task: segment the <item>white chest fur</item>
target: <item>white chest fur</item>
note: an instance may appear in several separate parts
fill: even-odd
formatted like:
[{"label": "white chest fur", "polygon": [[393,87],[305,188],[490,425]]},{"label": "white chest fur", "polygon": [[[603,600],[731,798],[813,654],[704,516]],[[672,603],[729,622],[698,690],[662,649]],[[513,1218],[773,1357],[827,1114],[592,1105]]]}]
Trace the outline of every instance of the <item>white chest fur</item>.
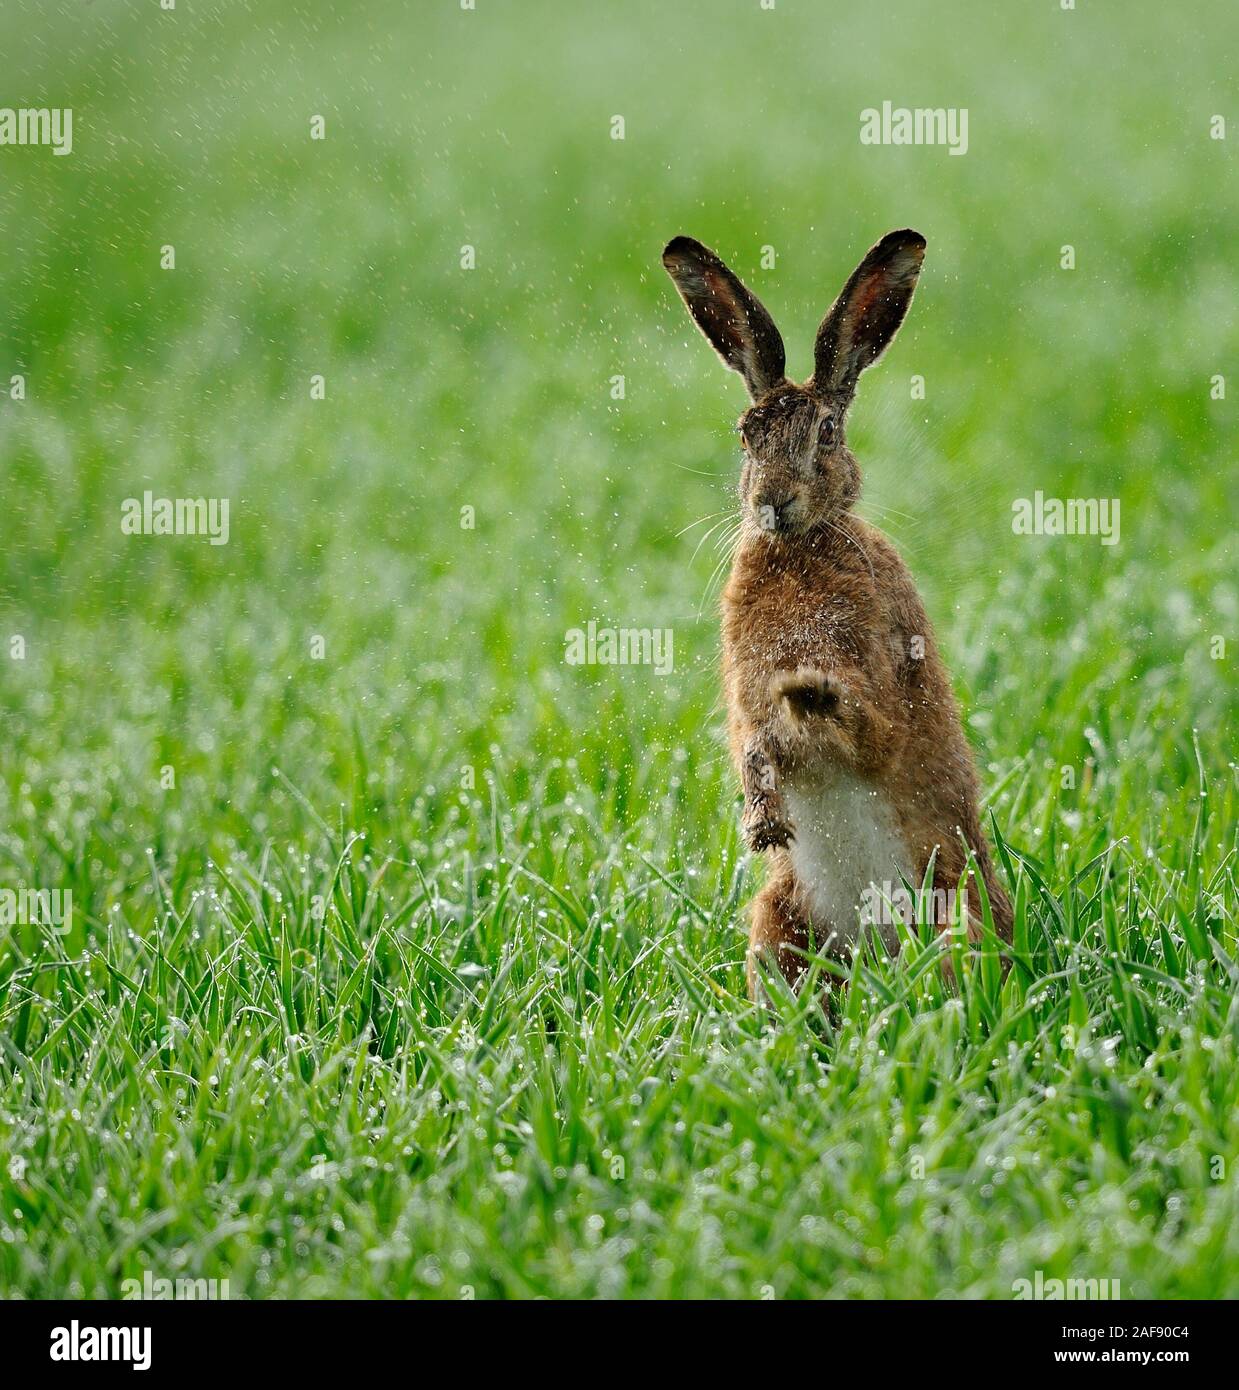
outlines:
[{"label": "white chest fur", "polygon": [[[910,855],[900,832],[896,813],[888,797],[870,782],[840,768],[826,783],[811,790],[787,787],[783,791],[795,837],[789,848],[794,871],[815,927],[834,935],[820,946],[836,950],[853,946],[859,933],[862,908],[901,889],[901,874],[916,884]],[[898,935],[893,925],[876,926],[890,950],[898,949]]]}]

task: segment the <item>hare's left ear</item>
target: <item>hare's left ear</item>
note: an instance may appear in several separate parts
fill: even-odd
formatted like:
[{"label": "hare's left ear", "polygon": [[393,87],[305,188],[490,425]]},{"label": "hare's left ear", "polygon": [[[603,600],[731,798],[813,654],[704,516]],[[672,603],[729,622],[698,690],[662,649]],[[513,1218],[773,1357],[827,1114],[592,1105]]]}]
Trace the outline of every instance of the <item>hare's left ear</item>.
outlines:
[{"label": "hare's left ear", "polygon": [[677,236],[663,250],[662,261],[698,327],[728,367],[742,375],[754,402],[784,380],[785,350],[781,335],[765,307],[715,253],[690,237]]},{"label": "hare's left ear", "polygon": [[821,324],[816,338],[813,388],[817,394],[851,394],[861,371],[876,361],[896,333],[909,307],[923,260],[926,242],[919,233],[906,229],[888,233],[864,257]]}]

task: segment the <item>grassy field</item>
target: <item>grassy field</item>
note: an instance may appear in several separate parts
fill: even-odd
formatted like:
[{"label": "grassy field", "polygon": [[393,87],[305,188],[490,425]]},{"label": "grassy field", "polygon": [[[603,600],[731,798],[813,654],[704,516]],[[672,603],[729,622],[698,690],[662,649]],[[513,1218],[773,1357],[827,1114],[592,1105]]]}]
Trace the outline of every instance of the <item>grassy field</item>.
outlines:
[{"label": "grassy field", "polygon": [[[1056,4],[827,6],[800,0],[625,4],[371,3],[69,4],[7,3],[2,104],[72,106],[74,151],[0,147],[0,446],[6,536],[0,555],[0,887],[72,891],[69,933],[19,923],[0,937],[0,1293],[115,1297],[132,1277],[227,1278],[231,1296],[1011,1297],[1015,1279],[1120,1278],[1124,1296],[1239,1296],[1239,933],[1236,897],[1236,418],[1239,279],[1233,4]],[[738,842],[738,792],[719,733],[716,523],[732,508],[742,390],[697,337],[658,262],[663,241],[682,231],[717,247],[773,309],[796,375],[807,375],[816,322],[867,245],[903,225],[929,239],[922,284],[901,338],[863,384],[848,435],[867,475],[863,513],[895,537],[922,589],[961,698],[1016,908],[1016,965],[1005,981],[970,965],[949,994],[922,946],[858,961],[839,1017],[824,1019],[811,993],[757,1010],[744,998],[745,903],[761,876]],[[969,152],[861,145],[859,111],[883,103],[969,108]],[[145,493],[230,499],[230,540],[122,535],[121,504]],[[1121,499],[1121,542],[1012,534],[1013,500],[1046,495]],[[672,629],[675,671],[567,664],[564,633],[589,623]]]}]

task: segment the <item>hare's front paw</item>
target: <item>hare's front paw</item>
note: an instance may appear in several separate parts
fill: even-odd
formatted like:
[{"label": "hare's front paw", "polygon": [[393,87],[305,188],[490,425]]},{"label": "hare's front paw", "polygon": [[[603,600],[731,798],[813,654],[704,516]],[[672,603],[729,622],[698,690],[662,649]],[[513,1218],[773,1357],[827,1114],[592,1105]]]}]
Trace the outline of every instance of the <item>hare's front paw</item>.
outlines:
[{"label": "hare's front paw", "polygon": [[794,831],[786,819],[782,799],[775,793],[768,792],[753,801],[746,803],[742,820],[742,831],[749,849],[754,852],[761,852],[770,848],[785,848],[794,837]]},{"label": "hare's front paw", "polygon": [[814,717],[832,716],[837,713],[844,694],[844,686],[837,676],[817,668],[802,667],[792,671],[779,672],[772,678],[771,691],[773,699],[782,705],[790,716],[798,722]]}]

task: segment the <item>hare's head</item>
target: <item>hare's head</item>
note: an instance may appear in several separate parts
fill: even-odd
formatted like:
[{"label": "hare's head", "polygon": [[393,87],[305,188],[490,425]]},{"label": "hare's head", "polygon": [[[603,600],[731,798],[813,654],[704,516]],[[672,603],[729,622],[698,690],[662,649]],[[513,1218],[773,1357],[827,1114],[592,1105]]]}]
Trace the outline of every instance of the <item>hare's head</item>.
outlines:
[{"label": "hare's head", "polygon": [[772,538],[797,535],[825,523],[856,500],[860,486],[859,469],[844,440],[844,422],[861,371],[877,359],[900,327],[912,297],[927,243],[917,232],[904,230],[889,233],[870,250],[849,279],[816,333],[814,373],[802,386],[786,379],[784,343],[768,311],[718,256],[690,237],[676,237],[663,251],[663,263],[699,328],[727,366],[743,376],[753,403],[739,421],[743,452],[740,493],[746,527]]}]

